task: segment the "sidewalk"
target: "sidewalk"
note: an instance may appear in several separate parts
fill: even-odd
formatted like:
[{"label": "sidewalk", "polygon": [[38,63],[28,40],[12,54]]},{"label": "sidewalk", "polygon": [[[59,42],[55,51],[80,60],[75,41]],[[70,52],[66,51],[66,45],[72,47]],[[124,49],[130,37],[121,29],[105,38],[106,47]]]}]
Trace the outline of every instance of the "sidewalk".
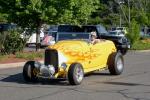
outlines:
[{"label": "sidewalk", "polygon": [[4,64],[0,64],[0,69],[4,69],[11,68],[21,67],[22,66],[23,67],[25,63],[26,62],[20,62],[16,63],[10,63]]},{"label": "sidewalk", "polygon": [[[0,64],[0,69],[4,69],[11,68],[23,67],[26,62],[18,62],[16,63],[10,63],[4,64]],[[43,61],[38,61],[41,63],[43,63]]]}]

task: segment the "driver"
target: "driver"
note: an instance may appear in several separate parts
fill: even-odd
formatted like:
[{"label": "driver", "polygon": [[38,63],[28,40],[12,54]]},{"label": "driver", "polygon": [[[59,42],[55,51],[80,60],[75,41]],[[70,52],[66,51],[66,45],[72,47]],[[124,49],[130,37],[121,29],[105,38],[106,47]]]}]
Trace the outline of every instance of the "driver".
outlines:
[{"label": "driver", "polygon": [[97,35],[95,31],[92,31],[91,34],[91,42],[92,44],[96,44],[96,43],[100,42],[100,39],[97,39]]}]

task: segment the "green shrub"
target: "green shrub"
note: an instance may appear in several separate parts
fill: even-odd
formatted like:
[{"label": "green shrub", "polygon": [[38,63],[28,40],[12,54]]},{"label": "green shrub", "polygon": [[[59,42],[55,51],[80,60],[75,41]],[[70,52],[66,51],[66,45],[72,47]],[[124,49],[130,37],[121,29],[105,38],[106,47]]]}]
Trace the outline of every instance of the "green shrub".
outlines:
[{"label": "green shrub", "polygon": [[145,42],[141,40],[134,42],[131,49],[134,50],[146,50],[150,49],[150,42]]},{"label": "green shrub", "polygon": [[140,27],[137,22],[133,19],[131,22],[130,28],[129,28],[127,36],[130,40],[131,43],[133,44],[140,39]]},{"label": "green shrub", "polygon": [[4,48],[4,43],[7,33],[4,34],[4,32],[0,32],[0,53],[2,53]]},{"label": "green shrub", "polygon": [[11,31],[7,31],[2,34],[5,35],[5,39],[4,39],[2,44],[1,45],[1,52],[4,54],[8,54],[13,53],[14,54],[19,51],[22,51],[25,45],[25,40],[24,40],[20,37],[20,33],[15,30],[9,30]]}]

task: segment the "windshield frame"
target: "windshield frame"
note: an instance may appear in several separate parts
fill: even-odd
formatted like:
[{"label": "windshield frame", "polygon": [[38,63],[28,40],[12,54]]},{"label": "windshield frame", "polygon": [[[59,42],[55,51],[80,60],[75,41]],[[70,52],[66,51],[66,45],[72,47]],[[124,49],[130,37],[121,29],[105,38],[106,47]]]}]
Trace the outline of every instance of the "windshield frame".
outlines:
[{"label": "windshield frame", "polygon": [[[90,33],[80,32],[58,32],[56,38],[56,42],[66,40],[80,40],[90,42],[91,38],[91,34]],[[76,34],[76,35],[83,34],[88,34],[89,36],[89,38],[87,39],[79,39],[81,38],[74,39],[70,39],[72,38],[68,39],[70,38],[61,40],[59,38],[60,34],[66,34],[64,35],[69,34],[73,34],[71,35]]]}]

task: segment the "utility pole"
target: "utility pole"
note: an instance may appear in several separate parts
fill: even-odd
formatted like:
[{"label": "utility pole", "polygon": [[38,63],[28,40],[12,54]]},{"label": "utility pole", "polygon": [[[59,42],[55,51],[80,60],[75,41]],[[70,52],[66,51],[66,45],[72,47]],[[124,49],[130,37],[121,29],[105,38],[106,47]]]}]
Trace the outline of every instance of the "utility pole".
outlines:
[{"label": "utility pole", "polygon": [[[131,21],[130,18],[131,20],[130,9],[130,0],[128,0],[128,14],[125,14],[125,13],[122,8],[121,4],[124,4],[124,0],[118,0],[118,3],[122,12],[125,19],[128,23],[129,28],[130,30],[130,25]],[[120,15],[120,26],[122,22],[121,21],[122,21],[121,18],[121,13]]]},{"label": "utility pole", "polygon": [[121,10],[120,13],[120,27],[122,27],[122,21]]},{"label": "utility pole", "polygon": [[130,21],[131,23],[130,18],[131,20],[130,15],[131,17],[130,12],[130,1],[128,0],[128,18],[129,28],[130,30]]},{"label": "utility pole", "polygon": [[[121,10],[123,9],[120,9],[120,27],[122,27],[122,19]],[[121,5],[125,3],[124,2],[119,0],[118,3],[120,7],[121,8],[122,8]]]}]

